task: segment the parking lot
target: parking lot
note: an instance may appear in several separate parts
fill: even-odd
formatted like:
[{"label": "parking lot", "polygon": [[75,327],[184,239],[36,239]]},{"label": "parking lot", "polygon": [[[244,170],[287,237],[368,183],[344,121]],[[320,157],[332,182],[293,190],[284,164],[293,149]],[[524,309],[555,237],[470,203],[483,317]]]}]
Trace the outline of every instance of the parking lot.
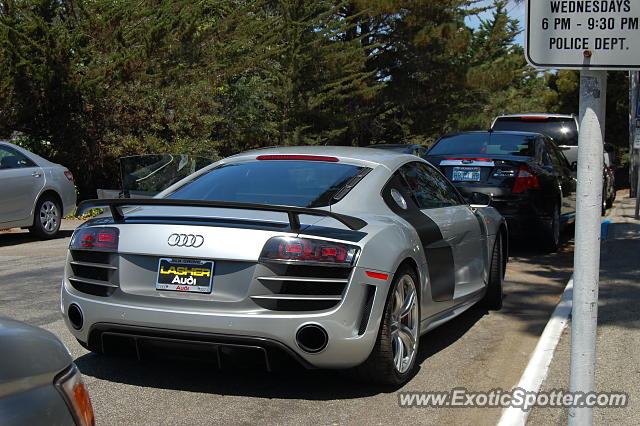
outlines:
[{"label": "parking lot", "polygon": [[0,232],[0,257],[3,267],[0,273],[0,314],[42,327],[56,334],[69,348],[89,387],[98,424],[209,424],[213,423],[252,424],[410,424],[495,424],[500,416],[500,408],[399,408],[398,391],[446,391],[459,387],[482,392],[497,388],[509,389],[517,383],[532,351],[571,273],[572,243],[566,236],[558,253],[546,254],[530,248],[526,241],[513,246],[505,280],[505,307],[497,313],[473,309],[424,336],[421,341],[418,374],[401,389],[381,388],[354,382],[342,372],[310,371],[295,368],[269,373],[250,363],[219,370],[213,366],[169,360],[144,361],[91,354],[81,347],[66,329],[59,311],[60,284],[66,250],[71,233],[79,221],[64,221],[60,238],[48,241],[36,241],[26,231],[16,230]]}]

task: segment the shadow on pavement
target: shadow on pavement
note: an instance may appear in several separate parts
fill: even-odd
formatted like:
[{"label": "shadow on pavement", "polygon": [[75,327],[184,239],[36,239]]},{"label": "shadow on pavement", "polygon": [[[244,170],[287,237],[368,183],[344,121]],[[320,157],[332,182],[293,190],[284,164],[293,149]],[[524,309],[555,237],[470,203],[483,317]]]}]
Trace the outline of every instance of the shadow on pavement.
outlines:
[{"label": "shadow on pavement", "polygon": [[609,240],[603,244],[601,254],[600,284],[599,291],[599,304],[601,308],[599,312],[598,323],[600,327],[612,326],[640,329],[640,284],[638,280],[640,276],[640,225],[636,223],[611,223],[609,231]]},{"label": "shadow on pavement", "polygon": [[562,234],[560,247],[556,253],[549,253],[542,250],[533,242],[525,238],[511,241],[510,261],[512,266],[508,270],[505,279],[505,294],[504,305],[500,313],[520,323],[520,330],[535,336],[541,335],[573,271],[573,234],[571,229]]},{"label": "shadow on pavement", "polygon": [[[0,247],[8,247],[33,242],[43,241],[42,240],[34,236],[26,230],[22,232],[0,232]],[[61,239],[68,238],[72,235],[73,231],[71,230],[60,230],[56,236],[50,240],[56,240]]]}]

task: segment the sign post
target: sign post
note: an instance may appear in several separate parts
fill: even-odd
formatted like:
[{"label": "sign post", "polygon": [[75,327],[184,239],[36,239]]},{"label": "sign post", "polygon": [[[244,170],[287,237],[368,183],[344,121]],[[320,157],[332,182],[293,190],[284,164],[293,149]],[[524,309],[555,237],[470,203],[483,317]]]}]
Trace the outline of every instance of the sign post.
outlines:
[{"label": "sign post", "polygon": [[[594,392],[600,251],[600,231],[602,187],[603,142],[605,126],[606,70],[627,70],[640,68],[640,0],[608,1],[576,0],[527,0],[526,41],[526,59],[533,67],[580,69],[580,89],[577,191],[571,352],[570,392]],[[569,411],[569,425],[592,425],[592,407],[571,407]]]}]

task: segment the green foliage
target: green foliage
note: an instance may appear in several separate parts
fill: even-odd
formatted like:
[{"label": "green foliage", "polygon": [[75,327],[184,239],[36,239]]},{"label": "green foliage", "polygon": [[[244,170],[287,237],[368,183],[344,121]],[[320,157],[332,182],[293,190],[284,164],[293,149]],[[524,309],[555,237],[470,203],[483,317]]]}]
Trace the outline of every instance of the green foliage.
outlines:
[{"label": "green foliage", "polygon": [[[491,17],[472,30],[464,19],[483,10],[476,0],[345,0],[333,3],[327,0],[14,0],[0,2],[0,136],[22,135],[20,144],[72,169],[82,198],[93,196],[96,188],[117,187],[118,157],[135,154],[179,152],[214,157],[263,146],[309,144],[363,145],[378,142],[430,143],[446,131],[487,127],[497,113],[544,111],[577,112],[577,73],[565,71],[543,75],[529,67],[514,39],[522,29],[507,15],[506,0],[495,0]],[[624,78],[614,77],[617,99],[612,98],[607,112],[618,115],[625,109]],[[611,127],[617,136],[624,129],[616,124]]]}]

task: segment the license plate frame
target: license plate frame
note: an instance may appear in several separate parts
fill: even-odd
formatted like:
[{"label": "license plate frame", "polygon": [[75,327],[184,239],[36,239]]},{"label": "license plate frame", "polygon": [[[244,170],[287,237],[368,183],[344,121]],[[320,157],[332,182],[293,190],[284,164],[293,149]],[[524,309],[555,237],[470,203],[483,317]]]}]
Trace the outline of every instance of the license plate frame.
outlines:
[{"label": "license plate frame", "polygon": [[158,261],[155,286],[157,291],[174,291],[178,292],[206,294],[211,293],[212,289],[213,276],[215,262],[211,260],[180,258],[175,258],[161,257]]},{"label": "license plate frame", "polygon": [[452,172],[452,181],[457,182],[480,182],[481,176],[481,167],[453,167]]}]

